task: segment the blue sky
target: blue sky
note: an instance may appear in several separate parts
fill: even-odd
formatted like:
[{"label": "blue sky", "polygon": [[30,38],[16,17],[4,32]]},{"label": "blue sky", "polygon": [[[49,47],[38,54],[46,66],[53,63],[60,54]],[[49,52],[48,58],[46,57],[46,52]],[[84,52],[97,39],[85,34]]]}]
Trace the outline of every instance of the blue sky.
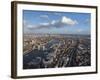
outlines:
[{"label": "blue sky", "polygon": [[37,11],[27,10],[23,10],[23,23],[24,33],[44,33],[59,34],[90,34],[91,24],[90,26],[91,14],[89,13],[83,13],[67,12],[59,12],[43,11]]}]

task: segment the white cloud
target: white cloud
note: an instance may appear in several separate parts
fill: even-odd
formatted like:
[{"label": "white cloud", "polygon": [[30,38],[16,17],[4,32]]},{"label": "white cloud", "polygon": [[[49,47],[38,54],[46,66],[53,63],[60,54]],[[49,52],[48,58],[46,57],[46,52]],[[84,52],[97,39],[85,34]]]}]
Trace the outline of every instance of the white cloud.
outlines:
[{"label": "white cloud", "polygon": [[57,23],[57,21],[56,20],[52,20],[51,23],[53,25]]},{"label": "white cloud", "polygon": [[39,25],[47,26],[51,24],[49,23],[40,23]]},{"label": "white cloud", "polygon": [[61,22],[68,25],[72,25],[72,26],[76,24],[77,24],[79,23],[75,20],[72,20],[72,19],[65,16],[63,16]]},{"label": "white cloud", "polygon": [[28,25],[25,27],[29,28],[33,28],[33,25]]},{"label": "white cloud", "polygon": [[[73,26],[79,23],[75,20],[72,20],[72,19],[65,16],[62,16],[61,18],[57,20],[54,20],[50,21],[52,20],[41,23],[37,24],[36,25],[27,23],[27,21],[24,22],[24,27],[27,29],[32,30],[46,28],[44,29],[55,28],[60,28]],[[41,17],[48,18],[48,16],[46,15],[41,15]],[[79,33],[81,30],[78,30]]]},{"label": "white cloud", "polygon": [[37,25],[33,25],[29,24],[30,25],[25,26],[30,29],[35,28],[37,28]]}]

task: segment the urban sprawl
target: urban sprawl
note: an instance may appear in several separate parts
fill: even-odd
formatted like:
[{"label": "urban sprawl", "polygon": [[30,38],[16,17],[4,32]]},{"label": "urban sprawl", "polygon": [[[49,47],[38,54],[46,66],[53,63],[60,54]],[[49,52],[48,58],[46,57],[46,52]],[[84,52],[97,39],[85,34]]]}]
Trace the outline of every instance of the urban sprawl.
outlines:
[{"label": "urban sprawl", "polygon": [[30,69],[47,68],[53,68],[70,67],[86,66],[90,66],[91,64],[91,42],[90,35],[82,35],[66,34],[24,34],[23,39],[23,69]]}]

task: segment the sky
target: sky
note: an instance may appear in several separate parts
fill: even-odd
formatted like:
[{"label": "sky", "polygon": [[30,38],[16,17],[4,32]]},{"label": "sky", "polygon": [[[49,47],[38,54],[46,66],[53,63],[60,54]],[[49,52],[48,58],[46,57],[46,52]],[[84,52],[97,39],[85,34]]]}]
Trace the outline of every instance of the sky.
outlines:
[{"label": "sky", "polygon": [[24,33],[39,33],[43,34],[41,33],[57,34],[90,34],[91,28],[91,22],[90,24],[91,20],[90,22],[91,18],[91,14],[89,13],[83,13],[67,12],[59,12],[45,11],[41,11],[27,10],[23,10],[23,27]]}]

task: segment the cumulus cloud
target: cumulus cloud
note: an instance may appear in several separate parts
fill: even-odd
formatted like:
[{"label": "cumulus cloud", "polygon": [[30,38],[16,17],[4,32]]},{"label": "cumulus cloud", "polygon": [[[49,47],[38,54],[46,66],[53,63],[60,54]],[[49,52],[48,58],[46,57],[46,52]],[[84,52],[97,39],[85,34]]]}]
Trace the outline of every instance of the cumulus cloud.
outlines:
[{"label": "cumulus cloud", "polygon": [[52,23],[51,24],[53,25],[58,22],[55,20],[54,20],[50,22]]},{"label": "cumulus cloud", "polygon": [[29,29],[37,28],[39,26],[35,25],[30,25],[30,24],[25,27]]},{"label": "cumulus cloud", "polygon": [[[63,17],[57,20],[53,20],[48,22],[42,23],[40,23],[36,25],[29,25],[29,24],[25,26],[28,28],[32,30],[33,28],[34,30],[37,29],[47,28],[45,29],[52,28],[57,28],[68,27],[73,26],[79,23],[77,21],[72,19],[65,16],[61,16]],[[49,16],[43,15],[41,16],[47,18]]]},{"label": "cumulus cloud", "polygon": [[61,22],[62,20],[62,23],[73,26],[74,25],[79,23],[75,20],[73,20],[70,18],[63,16]]},{"label": "cumulus cloud", "polygon": [[51,24],[48,23],[40,23],[39,25],[47,26]]},{"label": "cumulus cloud", "polygon": [[51,25],[54,27],[59,28],[59,27],[63,27],[67,26],[67,27],[76,25],[77,24],[79,23],[75,20],[72,20],[72,19],[65,16],[64,15],[61,19],[57,20],[55,20],[51,21]]},{"label": "cumulus cloud", "polygon": [[32,30],[40,29],[45,28],[51,28],[49,23],[41,23],[37,25],[28,25],[30,24],[26,25],[26,27],[27,29]]}]

